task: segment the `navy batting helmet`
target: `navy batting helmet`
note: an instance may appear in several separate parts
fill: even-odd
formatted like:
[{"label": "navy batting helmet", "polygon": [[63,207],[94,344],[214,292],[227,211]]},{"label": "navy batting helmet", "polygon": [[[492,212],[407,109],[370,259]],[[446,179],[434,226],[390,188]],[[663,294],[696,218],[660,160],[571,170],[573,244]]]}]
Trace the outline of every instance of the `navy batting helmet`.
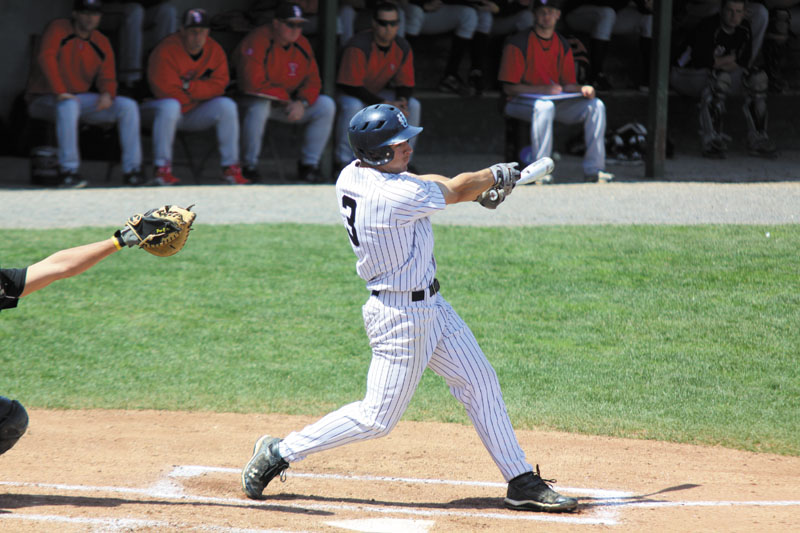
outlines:
[{"label": "navy batting helmet", "polygon": [[349,124],[348,137],[350,145],[357,158],[370,165],[380,166],[390,162],[394,156],[394,151],[390,146],[406,141],[420,133],[424,128],[409,125],[403,112],[396,107],[386,104],[376,104],[363,109],[354,115]]}]

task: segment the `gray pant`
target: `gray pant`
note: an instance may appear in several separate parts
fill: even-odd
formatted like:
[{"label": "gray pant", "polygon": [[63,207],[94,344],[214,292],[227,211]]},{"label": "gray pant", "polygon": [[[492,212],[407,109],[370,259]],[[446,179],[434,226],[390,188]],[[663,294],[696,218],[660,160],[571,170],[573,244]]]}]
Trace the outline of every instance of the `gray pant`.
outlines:
[{"label": "gray pant", "polygon": [[199,131],[215,128],[217,136],[221,165],[224,167],[239,163],[239,126],[236,103],[228,97],[220,96],[206,101],[185,113],[181,113],[181,106],[177,99],[168,98],[144,102],[140,107],[144,123],[152,126],[153,150],[154,165],[161,166],[171,164],[176,130]]},{"label": "gray pant", "polygon": [[[247,166],[255,166],[259,158],[265,130],[269,119],[277,120],[285,123],[289,123],[288,119],[282,108],[278,107],[278,112],[272,114],[272,100],[256,97],[244,96],[239,101],[240,111],[242,119],[242,139],[243,163]],[[306,109],[304,114],[299,123],[305,125],[300,158],[302,164],[317,167],[319,163],[333,127],[336,106],[332,98],[321,94],[315,103]]]},{"label": "gray pant", "polygon": [[125,83],[135,82],[143,78],[143,61],[144,55],[164,38],[178,29],[178,20],[176,7],[167,2],[155,5],[145,9],[139,2],[128,2],[118,4],[108,3],[103,7],[104,16],[115,15],[121,16],[122,20],[119,29],[119,50],[117,56],[117,64],[120,82]]},{"label": "gray pant", "polygon": [[438,10],[431,12],[425,12],[420,6],[409,4],[405,6],[406,22],[406,34],[412,36],[423,34],[439,34],[454,31],[456,36],[463,39],[472,39],[473,35],[478,27],[478,15],[475,9],[461,5],[442,5]]},{"label": "gray pant", "polygon": [[505,105],[505,115],[531,122],[531,147],[533,160],[551,156],[553,148],[553,120],[566,124],[574,124],[583,123],[586,149],[583,161],[583,171],[585,176],[593,176],[605,168],[605,143],[606,115],[604,103],[598,98],[588,99],[581,97],[553,101],[545,99],[530,100],[516,97]]},{"label": "gray pant", "polygon": [[140,168],[142,157],[140,134],[140,122],[139,109],[134,100],[121,96],[115,97],[111,107],[100,111],[95,110],[100,96],[98,93],[81,93],[72,98],[58,101],[55,94],[44,95],[37,97],[28,106],[30,116],[54,122],[56,126],[59,165],[62,171],[77,171],[80,163],[78,136],[78,122],[93,124],[108,124],[117,123],[122,154],[122,170],[126,173]]}]

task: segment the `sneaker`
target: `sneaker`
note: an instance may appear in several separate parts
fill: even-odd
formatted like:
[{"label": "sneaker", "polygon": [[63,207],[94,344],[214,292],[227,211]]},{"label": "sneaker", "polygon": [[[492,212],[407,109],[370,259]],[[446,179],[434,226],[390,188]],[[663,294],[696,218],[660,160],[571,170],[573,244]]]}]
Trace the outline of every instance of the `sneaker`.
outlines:
[{"label": "sneaker", "polygon": [[243,176],[241,167],[237,164],[233,164],[228,166],[223,169],[223,173],[222,180],[232,185],[247,185],[252,183],[251,181]]},{"label": "sneaker", "polygon": [[474,69],[470,71],[468,78],[468,83],[470,88],[472,92],[475,96],[483,96],[484,86],[485,88],[483,72],[479,69]]},{"label": "sneaker", "polygon": [[552,490],[549,484],[556,480],[544,480],[540,477],[539,468],[537,464],[536,473],[528,472],[511,480],[508,485],[507,496],[504,501],[505,507],[514,510],[553,512],[573,511],[578,505],[577,499],[564,496]]},{"label": "sneaker", "polygon": [[135,187],[144,185],[146,181],[143,172],[139,169],[135,169],[123,174],[123,182],[125,185]]},{"label": "sneaker", "polygon": [[83,179],[76,171],[67,171],[59,173],[59,179],[58,188],[67,189],[78,189],[85,188],[88,184],[87,180]]},{"label": "sneaker", "polygon": [[608,183],[614,179],[614,174],[607,172],[601,170],[594,174],[586,175],[584,177],[584,182],[604,183]]},{"label": "sneaker", "polygon": [[465,95],[467,91],[462,81],[456,75],[449,74],[442,79],[437,88],[439,92]]},{"label": "sneaker", "polygon": [[298,162],[297,168],[297,172],[298,180],[307,182],[311,183],[315,183],[322,182],[323,179],[319,170],[317,166],[303,164]]},{"label": "sneaker", "polygon": [[762,138],[750,143],[748,147],[748,152],[751,156],[767,158],[768,159],[773,159],[777,158],[778,154],[776,146],[768,138]]},{"label": "sneaker", "polygon": [[257,166],[253,165],[254,166],[249,166],[249,165],[242,168],[242,175],[247,179],[254,182],[262,180],[262,176]]},{"label": "sneaker", "polygon": [[153,184],[161,186],[169,186],[176,185],[181,181],[171,173],[171,165],[167,164],[168,165],[159,166],[155,168],[154,175],[152,182]]},{"label": "sneaker", "polygon": [[263,499],[263,490],[275,476],[280,475],[281,482],[285,482],[285,470],[289,468],[289,464],[279,455],[278,446],[282,439],[273,438],[268,435],[264,435],[257,440],[254,446],[253,455],[242,471],[241,477],[243,491],[249,499]]}]

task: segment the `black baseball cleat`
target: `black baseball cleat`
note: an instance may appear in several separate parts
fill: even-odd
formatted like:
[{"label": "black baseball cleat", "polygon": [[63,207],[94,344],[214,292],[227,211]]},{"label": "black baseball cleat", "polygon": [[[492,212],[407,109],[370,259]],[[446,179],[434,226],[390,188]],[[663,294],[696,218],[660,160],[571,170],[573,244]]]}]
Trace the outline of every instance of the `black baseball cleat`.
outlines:
[{"label": "black baseball cleat", "polygon": [[263,499],[263,490],[275,476],[280,475],[281,481],[285,481],[285,470],[289,468],[289,464],[279,455],[278,446],[282,439],[273,438],[268,435],[264,435],[257,440],[254,446],[253,455],[242,471],[241,477],[243,491],[249,499]]},{"label": "black baseball cleat", "polygon": [[539,468],[537,464],[536,473],[528,472],[516,477],[509,482],[507,496],[504,501],[505,507],[514,510],[548,512],[566,512],[574,510],[578,504],[577,499],[561,495],[550,488],[549,483],[554,483],[556,480],[543,480],[539,474]]}]

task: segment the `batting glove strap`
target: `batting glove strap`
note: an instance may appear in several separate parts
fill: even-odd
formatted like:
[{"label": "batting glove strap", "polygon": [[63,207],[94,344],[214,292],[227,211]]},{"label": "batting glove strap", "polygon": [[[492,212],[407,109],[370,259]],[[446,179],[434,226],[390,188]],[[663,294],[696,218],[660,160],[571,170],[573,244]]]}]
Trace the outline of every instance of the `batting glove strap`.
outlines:
[{"label": "batting glove strap", "polygon": [[491,166],[490,169],[494,178],[494,188],[504,190],[506,194],[509,194],[520,177],[520,171],[516,168],[519,164],[516,162],[509,163],[499,163]]}]

